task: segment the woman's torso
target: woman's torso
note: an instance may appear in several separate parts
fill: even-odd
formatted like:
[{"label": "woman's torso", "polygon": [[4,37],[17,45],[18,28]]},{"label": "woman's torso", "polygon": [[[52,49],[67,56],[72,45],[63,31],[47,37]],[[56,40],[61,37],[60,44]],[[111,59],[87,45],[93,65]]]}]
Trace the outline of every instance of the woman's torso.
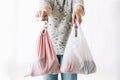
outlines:
[{"label": "woman's torso", "polygon": [[63,54],[65,49],[66,44],[68,39],[68,37],[70,33],[71,28],[70,27],[69,22],[71,21],[72,13],[72,0],[54,0],[53,4],[54,2],[54,5],[50,7],[52,7],[52,12],[48,19],[48,31],[54,47],[56,55],[57,54]]}]

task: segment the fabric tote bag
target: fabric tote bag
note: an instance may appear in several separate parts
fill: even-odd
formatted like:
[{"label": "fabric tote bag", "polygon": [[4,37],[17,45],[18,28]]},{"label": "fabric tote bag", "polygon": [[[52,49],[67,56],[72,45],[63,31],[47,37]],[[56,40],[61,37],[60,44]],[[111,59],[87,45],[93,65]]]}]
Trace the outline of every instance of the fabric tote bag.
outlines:
[{"label": "fabric tote bag", "polygon": [[48,74],[53,74],[60,73],[60,65],[57,59],[55,52],[53,48],[53,46],[48,33],[47,28],[43,28],[43,29],[40,34],[38,40],[37,53],[38,51],[37,56],[37,60],[33,62],[35,63],[32,64],[32,67],[29,75],[26,76],[36,76]]},{"label": "fabric tote bag", "polygon": [[86,40],[83,33],[81,28],[79,24],[78,27],[79,28],[72,27],[71,33],[69,37],[68,41],[66,45],[66,47],[63,58],[61,68],[61,72],[66,73],[73,73],[88,74],[95,73],[96,71],[96,66],[94,61],[92,57],[92,55],[90,51]]}]

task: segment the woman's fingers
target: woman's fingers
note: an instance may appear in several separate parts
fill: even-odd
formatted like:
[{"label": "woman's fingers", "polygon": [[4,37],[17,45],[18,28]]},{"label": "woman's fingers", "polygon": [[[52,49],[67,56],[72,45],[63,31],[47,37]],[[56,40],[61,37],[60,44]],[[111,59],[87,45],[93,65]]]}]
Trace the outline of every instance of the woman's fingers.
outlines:
[{"label": "woman's fingers", "polygon": [[77,24],[75,23],[70,22],[69,24],[72,28],[73,27],[77,28]]},{"label": "woman's fingers", "polygon": [[69,25],[77,28],[77,22],[80,23],[82,22],[82,18],[80,14],[76,12],[75,11],[72,15],[72,22],[68,24],[71,24]]},{"label": "woman's fingers", "polygon": [[74,12],[72,15],[72,20],[71,25],[72,27],[75,26],[75,22],[76,16]]},{"label": "woman's fingers", "polygon": [[42,19],[42,21],[46,21],[48,19],[48,15],[47,12],[43,11],[42,11],[41,15]]},{"label": "woman's fingers", "polygon": [[75,20],[76,16],[74,12],[72,15],[72,24],[75,24]]},{"label": "woman's fingers", "polygon": [[76,16],[76,21],[80,23],[80,17],[77,13]]},{"label": "woman's fingers", "polygon": [[82,18],[80,14],[77,12],[73,12],[72,17],[72,22],[68,23],[70,24],[70,26],[78,28],[77,27],[77,22],[80,23],[82,22]]},{"label": "woman's fingers", "polygon": [[40,19],[38,20],[45,21],[49,18],[48,17],[47,12],[43,11],[37,11],[36,15],[34,16]]}]

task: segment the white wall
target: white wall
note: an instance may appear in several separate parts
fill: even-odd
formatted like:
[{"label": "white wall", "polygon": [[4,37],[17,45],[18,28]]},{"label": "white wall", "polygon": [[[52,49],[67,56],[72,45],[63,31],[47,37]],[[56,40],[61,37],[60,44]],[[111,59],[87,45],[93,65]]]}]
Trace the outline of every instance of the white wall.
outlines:
[{"label": "white wall", "polygon": [[[3,5],[4,10],[2,11],[6,13],[7,14],[8,11],[5,10],[10,10],[9,15],[8,14],[4,20],[4,16],[1,16],[1,21],[5,21],[1,25],[1,26],[5,25],[5,27],[0,27],[1,33],[0,35],[4,34],[4,37],[0,40],[1,44],[0,61],[4,65],[0,65],[0,71],[2,71],[0,74],[0,79],[11,80],[15,79],[16,80],[39,80],[43,79],[41,77],[37,77],[33,78],[32,77],[24,78],[22,77],[29,63],[33,60],[35,51],[36,40],[40,30],[40,26],[39,22],[36,21],[35,17],[35,13],[38,9],[38,0],[12,0],[12,2],[8,1],[3,2],[8,6],[7,8]],[[119,60],[120,55],[120,51],[119,46],[120,48],[120,41],[119,43],[120,38],[119,34],[120,34],[120,6],[120,0],[85,0],[85,5],[86,13],[84,17],[83,18],[82,28],[83,30],[91,50],[93,56],[97,66],[97,73],[90,75],[87,76],[81,75],[78,76],[79,80],[119,80],[120,68],[119,70],[120,65]],[[8,9],[9,6],[10,9]]]},{"label": "white wall", "polygon": [[15,32],[13,31],[15,31],[14,27],[16,26],[16,19],[15,21],[16,17],[15,19],[16,14],[14,13],[16,13],[15,10],[16,9],[15,2],[17,1],[13,0],[0,0],[0,80],[13,80],[13,78],[12,78],[14,74],[13,72],[15,67],[14,68],[15,62],[14,63],[15,59],[15,56],[14,58],[15,54],[15,48],[14,50],[13,46],[15,42],[15,38],[14,34]]}]

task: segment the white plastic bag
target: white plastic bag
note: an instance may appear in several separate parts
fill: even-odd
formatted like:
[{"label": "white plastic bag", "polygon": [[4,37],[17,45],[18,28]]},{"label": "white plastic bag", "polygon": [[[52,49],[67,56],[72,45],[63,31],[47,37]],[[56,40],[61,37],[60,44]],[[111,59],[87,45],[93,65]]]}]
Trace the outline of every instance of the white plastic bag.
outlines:
[{"label": "white plastic bag", "polygon": [[79,24],[77,29],[74,27],[72,27],[71,33],[69,37],[68,41],[66,45],[66,47],[63,58],[61,66],[61,72],[66,73],[75,73],[86,74],[90,74],[96,72],[96,66],[92,57],[92,55],[89,49],[89,47],[83,33],[80,25]]}]

